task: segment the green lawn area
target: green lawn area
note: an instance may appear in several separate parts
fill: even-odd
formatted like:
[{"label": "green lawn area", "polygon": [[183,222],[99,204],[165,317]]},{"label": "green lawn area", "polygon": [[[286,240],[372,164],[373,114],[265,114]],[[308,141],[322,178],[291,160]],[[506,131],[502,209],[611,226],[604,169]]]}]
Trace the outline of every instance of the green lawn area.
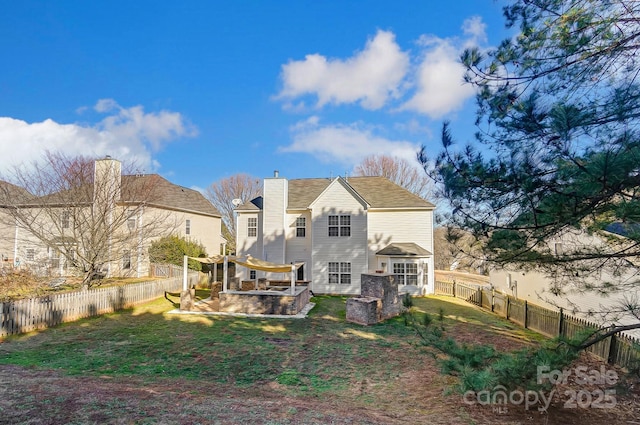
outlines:
[{"label": "green lawn area", "polygon": [[[148,387],[158,398],[114,394],[111,386],[109,394],[95,397],[105,402],[74,404],[76,418],[84,412],[83,418],[111,409],[113,403],[123,403],[119,415],[128,410],[128,423],[222,423],[269,423],[273,424],[320,423],[416,423],[416,418],[432,418],[427,423],[477,423],[469,407],[462,404],[460,395],[451,392],[456,378],[441,375],[432,350],[422,345],[411,327],[406,326],[401,316],[373,326],[365,327],[345,321],[346,297],[320,296],[312,299],[316,306],[306,319],[267,319],[167,314],[176,307],[164,298],[125,311],[70,323],[32,334],[9,337],[0,344],[0,367],[27,370],[36,382],[49,382],[50,378],[37,380],[38,374],[56,372],[55,385],[49,390],[40,383],[35,388],[43,393],[20,408],[30,408],[31,415],[61,415],[47,410],[79,396],[72,391],[79,385],[92,385],[97,393],[104,385],[117,385],[134,393]],[[447,297],[414,298],[414,305],[419,314],[430,313],[436,318],[442,313],[446,332],[461,341],[491,344],[508,349],[536,343],[540,336],[466,303]],[[167,412],[167,400],[176,398],[176,390],[183,397],[207,397],[210,410],[195,409],[194,419],[180,421]],[[248,398],[269,414],[258,420],[239,407]],[[17,382],[8,382],[17,387],[7,403],[18,403],[33,392]],[[230,420],[206,421],[201,418],[219,417],[228,410],[233,413]],[[212,393],[225,395],[221,398],[211,398]],[[288,400],[283,406],[273,400]],[[152,419],[142,421],[143,412]],[[183,408],[194,400],[182,401]],[[0,401],[0,417],[4,407]]]},{"label": "green lawn area", "polygon": [[[165,314],[175,306],[163,299],[122,312],[76,322],[33,334],[9,338],[7,343],[0,345],[0,363],[57,369],[72,375],[77,374],[137,376],[152,380],[157,377],[178,377],[190,379],[209,379],[244,386],[263,381],[275,381],[288,386],[295,392],[302,391],[317,395],[328,390],[337,391],[345,388],[352,379],[373,374],[383,379],[393,376],[399,360],[379,358],[379,352],[386,350],[411,350],[415,356],[424,356],[412,329],[399,317],[374,326],[366,327],[345,322],[345,297],[315,297],[316,306],[308,319],[291,319],[287,320]],[[492,327],[497,332],[507,332],[518,338],[533,338],[535,334],[523,332],[514,325],[466,305],[435,297],[415,300],[416,310],[437,315],[442,308],[447,327],[463,321],[469,326]]]}]

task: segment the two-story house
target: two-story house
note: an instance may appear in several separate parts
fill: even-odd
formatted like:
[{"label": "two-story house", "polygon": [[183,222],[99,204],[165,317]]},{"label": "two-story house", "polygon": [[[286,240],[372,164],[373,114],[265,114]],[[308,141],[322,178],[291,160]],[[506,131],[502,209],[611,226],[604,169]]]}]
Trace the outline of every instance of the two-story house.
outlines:
[{"label": "two-story house", "polygon": [[197,191],[176,185],[156,174],[123,174],[120,161],[108,157],[95,161],[91,171],[75,176],[78,181],[38,196],[31,194],[24,189],[6,182],[0,182],[0,254],[5,263],[29,269],[38,274],[63,275],[86,273],[91,264],[99,264],[100,272],[112,276],[148,276],[150,261],[147,250],[151,242],[163,236],[176,235],[201,243],[209,254],[219,254],[222,241],[221,228],[221,216],[217,209]]},{"label": "two-story house", "polygon": [[[308,281],[313,293],[338,294],[360,294],[360,277],[362,273],[388,273],[397,275],[402,289],[421,294],[433,293],[434,284],[433,233],[433,217],[434,205],[383,177],[367,177],[296,179],[281,178],[276,171],[273,178],[264,179],[263,195],[236,208],[237,256],[250,256],[275,263],[293,263],[302,264],[297,270],[297,280]],[[239,267],[235,275],[244,281],[270,275],[256,276],[258,272]]]}]

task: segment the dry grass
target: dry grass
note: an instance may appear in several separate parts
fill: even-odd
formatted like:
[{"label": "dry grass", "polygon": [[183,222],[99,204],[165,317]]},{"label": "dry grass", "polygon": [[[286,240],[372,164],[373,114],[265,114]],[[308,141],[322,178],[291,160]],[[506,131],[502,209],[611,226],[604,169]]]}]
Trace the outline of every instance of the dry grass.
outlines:
[{"label": "dry grass", "polygon": [[[620,394],[615,409],[567,409],[559,399],[546,414],[516,406],[497,411],[489,406],[469,405],[453,390],[457,378],[443,375],[431,350],[419,343],[412,329],[404,325],[401,317],[367,327],[345,322],[345,297],[315,297],[316,306],[305,320],[256,319],[166,314],[175,306],[164,298],[121,312],[71,323],[33,334],[10,337],[0,343],[0,424],[42,424],[63,423],[86,424],[231,424],[282,425],[359,424],[382,425],[421,424],[572,424],[627,424],[638,418],[640,394]],[[506,352],[536,343],[538,336],[485,311],[443,296],[415,299],[416,310],[436,315],[442,310],[446,332],[460,342],[491,344]]]},{"label": "dry grass", "polygon": [[[60,292],[76,290],[80,289],[82,285],[82,277],[78,276],[73,276],[65,277],[62,285],[54,287],[51,284],[59,278],[37,276],[29,271],[17,269],[0,268],[0,302],[6,302],[19,299],[33,298]],[[149,277],[143,278],[110,278],[93,281],[94,287],[101,287],[134,283],[149,280]]]}]

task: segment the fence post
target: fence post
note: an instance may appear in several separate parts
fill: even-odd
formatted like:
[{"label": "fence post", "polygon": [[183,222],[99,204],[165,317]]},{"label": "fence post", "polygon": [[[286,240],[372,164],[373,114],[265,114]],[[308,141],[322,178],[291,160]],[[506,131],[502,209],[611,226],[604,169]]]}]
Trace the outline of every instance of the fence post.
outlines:
[{"label": "fence post", "polygon": [[508,321],[509,317],[510,301],[510,296],[508,295],[507,294],[506,299],[505,317]]},{"label": "fence post", "polygon": [[491,292],[491,312],[494,312],[494,299],[495,289],[492,285]]},{"label": "fence post", "polygon": [[[610,337],[609,350],[607,360],[608,364],[614,364],[616,356],[617,355],[618,343],[616,334],[614,334]],[[614,324],[610,326],[614,327]]]},{"label": "fence post", "polygon": [[454,299],[456,296],[456,283],[454,279],[452,287],[452,292]]},{"label": "fence post", "polygon": [[524,328],[527,329],[528,327],[528,304],[526,299],[524,302]]},{"label": "fence post", "polygon": [[558,336],[562,336],[563,334],[563,323],[564,319],[563,314],[563,308],[560,308],[559,314],[558,331]]}]

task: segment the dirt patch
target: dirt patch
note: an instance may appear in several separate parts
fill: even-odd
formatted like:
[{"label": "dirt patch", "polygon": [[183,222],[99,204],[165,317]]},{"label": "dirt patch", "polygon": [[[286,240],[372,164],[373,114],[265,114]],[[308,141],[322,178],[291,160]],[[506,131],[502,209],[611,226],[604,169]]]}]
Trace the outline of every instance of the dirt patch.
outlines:
[{"label": "dirt patch", "polygon": [[[637,424],[640,417],[640,388],[628,386],[625,393],[617,389],[615,406],[606,409],[588,408],[566,408],[567,397],[562,394],[572,385],[557,387],[557,394],[547,412],[540,412],[535,406],[525,410],[524,405],[485,405],[465,403],[459,394],[447,394],[445,390],[454,384],[454,378],[440,375],[433,367],[401,373],[391,382],[382,382],[364,377],[351,383],[350,391],[338,397],[331,394],[321,397],[292,396],[286,386],[271,382],[244,388],[228,384],[199,380],[162,380],[151,383],[135,378],[89,377],[65,376],[57,371],[25,368],[11,365],[0,365],[0,424],[140,424],[145,423],[186,424],[328,424],[464,424]],[[584,358],[588,367],[599,368],[600,363]],[[579,388],[595,394],[598,385]]]}]

